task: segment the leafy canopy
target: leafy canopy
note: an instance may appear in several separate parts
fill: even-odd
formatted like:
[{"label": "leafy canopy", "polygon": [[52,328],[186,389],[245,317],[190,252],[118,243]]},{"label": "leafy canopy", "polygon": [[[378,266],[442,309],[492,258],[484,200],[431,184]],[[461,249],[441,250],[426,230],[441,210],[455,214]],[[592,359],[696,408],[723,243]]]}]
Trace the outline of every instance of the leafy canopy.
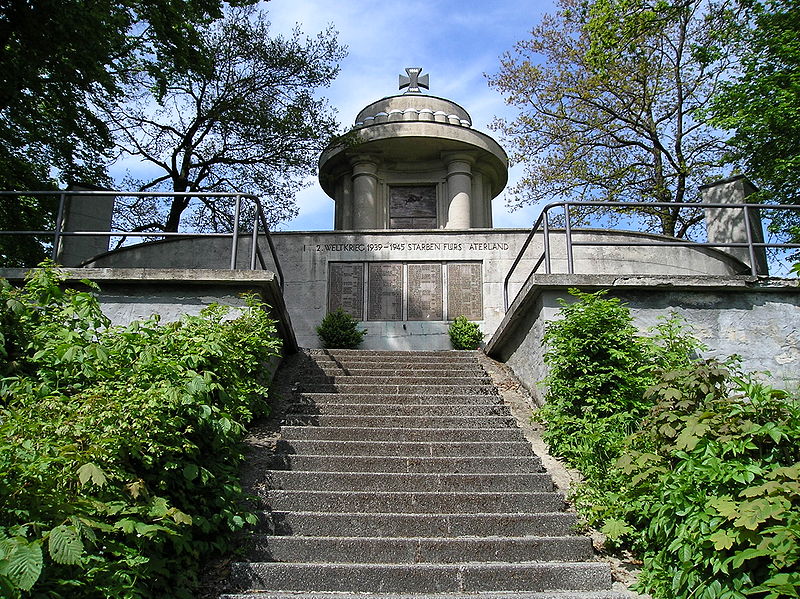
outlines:
[{"label": "leafy canopy", "polygon": [[[514,50],[503,56],[499,73],[491,78],[491,84],[506,96],[506,102],[520,110],[514,120],[498,120],[495,124],[513,150],[513,159],[526,165],[525,175],[515,190],[519,195],[516,205],[561,199],[660,202],[675,204],[668,208],[646,207],[622,211],[639,217],[647,229],[684,238],[703,217],[697,210],[679,209],[682,202],[699,200],[697,187],[723,174],[725,144],[718,133],[704,122],[703,113],[717,90],[728,65],[725,57],[696,51],[714,45],[717,13],[699,0],[684,3],[667,18],[649,19],[647,28],[631,26],[612,28],[612,36],[596,39],[619,15],[619,11],[644,4],[635,0],[584,3],[578,0],[559,0],[559,10],[533,28],[530,38],[517,43]],[[614,210],[599,208],[590,212],[613,217]]]},{"label": "leafy canopy", "polygon": [[[304,38],[297,28],[289,37],[271,35],[265,13],[249,8],[228,10],[220,20],[196,27],[197,41],[209,66],[208,71],[175,73],[159,87],[159,74],[143,70],[125,86],[126,100],[109,106],[106,113],[111,123],[120,154],[134,156],[154,167],[158,174],[149,179],[128,181],[140,190],[203,191],[237,191],[266,197],[269,218],[274,223],[296,215],[293,195],[302,180],[314,172],[318,156],[338,127],[330,108],[317,94],[319,88],[327,87],[338,73],[338,62],[346,53],[336,40],[334,31],[329,29],[312,38]],[[189,204],[188,197],[164,204],[154,200],[138,200],[121,214],[119,224],[128,229],[150,224],[150,229],[176,231]],[[190,225],[196,230],[229,230],[234,207],[214,199],[191,212]]]},{"label": "leafy canopy", "polygon": [[[712,105],[712,116],[717,125],[734,132],[729,141],[734,159],[763,188],[760,192],[761,199],[781,203],[800,204],[800,3],[795,0],[748,1],[739,27],[731,32],[729,44],[740,62],[736,76],[723,84]],[[800,240],[800,213],[795,212],[773,223],[773,229]]]}]

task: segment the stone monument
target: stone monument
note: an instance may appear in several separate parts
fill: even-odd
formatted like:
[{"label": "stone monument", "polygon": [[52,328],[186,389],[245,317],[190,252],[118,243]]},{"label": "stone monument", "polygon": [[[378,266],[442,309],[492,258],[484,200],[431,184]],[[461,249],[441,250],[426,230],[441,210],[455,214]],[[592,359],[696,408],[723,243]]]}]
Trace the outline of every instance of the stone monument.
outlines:
[{"label": "stone monument", "polygon": [[501,147],[489,136],[472,129],[470,116],[463,108],[450,100],[421,94],[420,87],[428,88],[428,76],[420,77],[421,68],[407,68],[408,77],[401,76],[400,86],[408,88],[405,94],[387,97],[367,105],[357,116],[354,130],[348,138],[352,143],[340,143],[329,148],[320,158],[319,179],[323,190],[336,202],[334,229],[339,230],[414,229],[464,229],[492,227],[491,202],[505,187],[508,176],[507,156]]}]

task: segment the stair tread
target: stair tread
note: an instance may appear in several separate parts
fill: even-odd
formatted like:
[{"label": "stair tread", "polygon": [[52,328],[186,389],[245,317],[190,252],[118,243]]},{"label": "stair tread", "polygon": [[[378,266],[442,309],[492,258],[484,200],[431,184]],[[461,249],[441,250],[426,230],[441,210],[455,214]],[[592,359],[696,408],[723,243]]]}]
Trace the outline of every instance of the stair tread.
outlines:
[{"label": "stair tread", "polygon": [[577,516],[565,511],[565,498],[557,491],[479,359],[479,352],[428,351],[307,350],[308,367],[296,377],[265,485],[256,492],[265,509],[259,513],[259,529],[253,535],[252,561],[232,563],[232,577],[240,591],[220,599],[477,599],[624,599],[612,592],[609,564],[592,559],[591,540],[572,531]]}]

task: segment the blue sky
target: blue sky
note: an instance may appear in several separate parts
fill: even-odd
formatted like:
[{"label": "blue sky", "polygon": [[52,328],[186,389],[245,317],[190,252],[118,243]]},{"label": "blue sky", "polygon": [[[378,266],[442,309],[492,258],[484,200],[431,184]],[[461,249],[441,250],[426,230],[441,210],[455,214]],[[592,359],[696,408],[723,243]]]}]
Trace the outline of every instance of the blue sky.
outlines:
[{"label": "blue sky", "polygon": [[[275,32],[289,32],[297,23],[305,34],[312,35],[332,24],[338,31],[340,43],[348,46],[348,55],[341,64],[341,72],[332,86],[323,93],[338,111],[339,121],[346,127],[352,125],[357,112],[367,104],[382,97],[398,93],[398,76],[407,67],[422,67],[431,79],[430,94],[448,98],[463,106],[472,116],[474,128],[491,135],[500,141],[499,134],[489,130],[489,125],[495,116],[514,116],[514,112],[505,106],[502,96],[488,85],[485,75],[498,71],[500,55],[512,48],[515,42],[526,37],[543,13],[551,11],[553,6],[550,1],[500,0],[477,1],[473,0],[405,0],[401,2],[306,0],[272,0],[264,5]],[[324,230],[333,228],[333,203],[314,180],[312,185],[297,195],[300,216],[278,228],[285,230]],[[529,227],[539,208],[531,207],[510,213],[505,205],[506,191],[492,203],[495,227]],[[512,183],[519,175],[519,167],[513,167],[510,176]]]}]

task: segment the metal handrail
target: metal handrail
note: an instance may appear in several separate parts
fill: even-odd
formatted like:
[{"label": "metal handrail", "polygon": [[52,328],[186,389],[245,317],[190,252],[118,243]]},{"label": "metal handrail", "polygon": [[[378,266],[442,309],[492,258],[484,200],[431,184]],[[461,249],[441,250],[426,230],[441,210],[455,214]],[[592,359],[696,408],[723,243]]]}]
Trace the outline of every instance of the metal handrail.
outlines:
[{"label": "metal handrail", "polygon": [[[0,235],[53,236],[52,258],[57,258],[63,237],[74,236],[162,238],[166,237],[197,238],[231,238],[230,269],[235,270],[238,257],[238,243],[240,235],[241,211],[241,200],[248,200],[254,202],[256,213],[253,224],[250,270],[255,270],[256,255],[263,270],[267,268],[258,244],[259,228],[260,223],[269,246],[281,290],[283,290],[284,280],[282,271],[259,196],[250,194],[219,192],[134,192],[110,190],[53,190],[51,191],[0,191],[0,196],[59,196],[59,202],[55,230],[12,230],[0,231]],[[232,233],[151,232],[110,230],[106,231],[64,231],[65,207],[67,198],[72,196],[157,197],[173,198],[178,197],[219,198],[234,198],[236,202]]]},{"label": "metal handrail", "polygon": [[[561,201],[550,203],[544,207],[531,229],[504,280],[503,288],[505,313],[509,308],[508,288],[511,277],[521,262],[524,255],[540,228],[543,235],[543,250],[520,288],[520,292],[544,263],[546,274],[552,274],[551,261],[552,253],[550,245],[551,227],[549,217],[552,210],[558,208],[564,208],[565,224],[566,257],[568,274],[574,274],[574,247],[589,246],[647,246],[680,247],[747,248],[750,261],[750,269],[753,276],[757,276],[756,248],[800,248],[800,243],[766,243],[754,241],[751,228],[750,210],[800,210],[800,205],[732,203],[690,202],[677,204],[670,202],[615,202],[593,201]],[[611,207],[623,207],[628,208],[640,206],[646,207],[743,209],[747,241],[742,242],[718,243],[696,242],[688,240],[678,241],[643,241],[622,243],[611,241],[577,241],[573,239],[574,230],[571,223],[570,206]]]}]

